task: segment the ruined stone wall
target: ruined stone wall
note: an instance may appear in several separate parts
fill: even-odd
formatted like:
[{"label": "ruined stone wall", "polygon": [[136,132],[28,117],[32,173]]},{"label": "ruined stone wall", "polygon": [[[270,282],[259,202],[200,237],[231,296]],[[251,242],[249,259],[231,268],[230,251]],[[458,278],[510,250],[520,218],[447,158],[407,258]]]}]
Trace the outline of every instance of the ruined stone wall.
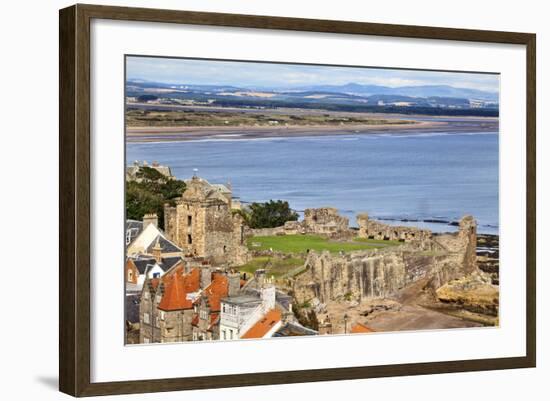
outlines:
[{"label": "ruined stone wall", "polygon": [[270,228],[261,228],[257,229],[247,228],[245,233],[246,237],[259,236],[293,235],[302,234],[312,234],[323,235],[331,237],[348,237],[353,236],[354,232],[348,228],[349,220],[339,215],[337,209],[333,208],[320,208],[318,209],[306,209],[304,215],[304,221],[288,221],[282,226]]},{"label": "ruined stone wall", "polygon": [[349,228],[349,222],[348,218],[339,215],[337,208],[328,207],[323,208],[306,209],[304,213],[304,219],[303,224],[304,228],[307,233],[326,235],[330,236],[338,233],[347,232]]},{"label": "ruined stone wall", "polygon": [[379,240],[395,240],[402,241],[425,240],[430,238],[432,234],[430,230],[425,230],[413,227],[403,226],[393,226],[369,219],[368,214],[364,213],[357,216],[357,220],[359,227],[359,231],[358,236],[361,238],[365,238]]},{"label": "ruined stone wall", "polygon": [[396,294],[410,285],[421,280],[425,280],[426,286],[435,290],[451,280],[462,277],[477,270],[475,255],[476,238],[475,231],[475,220],[466,217],[461,224],[460,231],[445,241],[455,246],[450,250],[431,240],[416,240],[399,246],[369,251],[360,251],[343,254],[320,253],[310,252],[306,260],[307,271],[298,277],[293,286],[298,302],[305,302],[315,298],[323,302],[345,298],[360,300],[367,298],[387,297]]}]

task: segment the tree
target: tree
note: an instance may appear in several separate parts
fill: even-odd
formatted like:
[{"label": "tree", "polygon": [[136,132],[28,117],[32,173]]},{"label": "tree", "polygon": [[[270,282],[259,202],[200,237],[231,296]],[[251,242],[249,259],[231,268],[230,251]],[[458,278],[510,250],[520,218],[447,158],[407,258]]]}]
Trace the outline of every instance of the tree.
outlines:
[{"label": "tree", "polygon": [[288,202],[280,200],[275,201],[271,200],[269,202],[259,203],[254,202],[249,206],[250,210],[248,221],[251,228],[269,228],[282,226],[287,221],[296,221],[298,218],[298,214],[291,209]]},{"label": "tree", "polygon": [[126,219],[141,220],[146,213],[156,213],[159,219],[159,227],[164,229],[164,205],[168,203],[174,206],[175,202],[175,198],[180,197],[185,190],[186,186],[185,181],[168,178],[153,168],[142,166],[136,174],[137,180],[128,180],[126,183]]}]

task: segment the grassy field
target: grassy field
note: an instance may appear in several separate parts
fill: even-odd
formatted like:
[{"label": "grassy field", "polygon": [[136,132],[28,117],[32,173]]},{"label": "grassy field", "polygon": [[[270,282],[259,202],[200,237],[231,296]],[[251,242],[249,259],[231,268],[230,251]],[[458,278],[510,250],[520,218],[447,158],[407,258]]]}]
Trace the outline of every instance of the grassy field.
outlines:
[{"label": "grassy field", "polygon": [[293,115],[272,113],[258,114],[252,114],[233,112],[183,111],[172,111],[134,110],[130,109],[126,113],[126,122],[128,127],[175,127],[226,126],[230,127],[243,126],[270,126],[287,125],[298,126],[319,125],[336,126],[345,125],[369,125],[414,123],[411,121],[365,117],[349,117],[335,116],[328,113],[324,114]]},{"label": "grassy field", "polygon": [[266,274],[269,276],[273,276],[276,278],[280,278],[287,275],[293,275],[294,272],[298,273],[304,265],[305,259],[293,257],[287,259],[266,257],[263,256],[254,258],[246,264],[237,268],[242,273],[244,272],[252,274],[259,269],[266,269]]},{"label": "grassy field", "polygon": [[252,250],[270,250],[288,253],[304,253],[308,250],[322,251],[327,250],[331,252],[364,250],[384,247],[399,244],[399,241],[384,241],[364,239],[358,239],[347,242],[343,242],[331,241],[323,237],[314,235],[286,235],[282,236],[270,236],[252,237],[247,240],[247,246]]}]

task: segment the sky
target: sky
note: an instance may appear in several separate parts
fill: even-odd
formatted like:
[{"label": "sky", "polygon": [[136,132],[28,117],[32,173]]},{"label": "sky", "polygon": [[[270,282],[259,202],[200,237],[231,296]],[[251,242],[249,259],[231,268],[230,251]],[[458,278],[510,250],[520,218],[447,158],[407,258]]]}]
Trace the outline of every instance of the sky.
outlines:
[{"label": "sky", "polygon": [[320,84],[339,85],[350,83],[381,85],[392,87],[426,85],[449,85],[455,87],[476,89],[498,93],[499,79],[497,74],[464,73],[372,68],[331,67],[327,66],[286,64],[188,59],[142,57],[130,56],[127,59],[127,78],[174,84],[192,84],[229,85],[245,87],[278,87],[287,88]]}]

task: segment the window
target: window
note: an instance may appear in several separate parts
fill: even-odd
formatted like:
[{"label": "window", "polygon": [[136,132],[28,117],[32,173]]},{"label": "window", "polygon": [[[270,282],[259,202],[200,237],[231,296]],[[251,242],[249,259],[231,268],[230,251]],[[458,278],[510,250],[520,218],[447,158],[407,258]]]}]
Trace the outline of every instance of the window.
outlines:
[{"label": "window", "polygon": [[144,313],[143,319],[144,323],[149,324],[150,324],[150,317],[149,313]]},{"label": "window", "polygon": [[160,328],[160,321],[159,316],[156,316],[155,321],[155,326],[158,328]]},{"label": "window", "polygon": [[131,241],[131,230],[127,230],[126,233],[126,241],[125,239],[126,245],[129,245]]},{"label": "window", "polygon": [[143,343],[148,344],[150,343],[150,339],[148,337],[144,337],[143,342]]},{"label": "window", "polygon": [[188,244],[192,244],[192,237],[189,233],[187,237],[187,242]]},{"label": "window", "polygon": [[233,339],[233,330],[231,329],[229,329],[229,339]]},{"label": "window", "polygon": [[226,340],[226,331],[224,330],[222,330],[222,334],[223,340]]},{"label": "window", "polygon": [[128,269],[128,274],[127,281],[129,282],[133,282],[134,278],[133,270],[132,269]]},{"label": "window", "polygon": [[161,299],[161,295],[159,294],[160,295],[156,295],[155,300],[155,301],[157,304],[160,303]]},{"label": "window", "polygon": [[165,319],[165,313],[164,311],[160,311],[160,319],[164,321]]},{"label": "window", "polygon": [[187,221],[187,225],[190,226],[192,225],[192,216],[190,215],[188,215]]},{"label": "window", "polygon": [[149,300],[150,296],[149,297],[149,293],[150,292],[146,291],[144,293],[144,298],[145,300]]}]

